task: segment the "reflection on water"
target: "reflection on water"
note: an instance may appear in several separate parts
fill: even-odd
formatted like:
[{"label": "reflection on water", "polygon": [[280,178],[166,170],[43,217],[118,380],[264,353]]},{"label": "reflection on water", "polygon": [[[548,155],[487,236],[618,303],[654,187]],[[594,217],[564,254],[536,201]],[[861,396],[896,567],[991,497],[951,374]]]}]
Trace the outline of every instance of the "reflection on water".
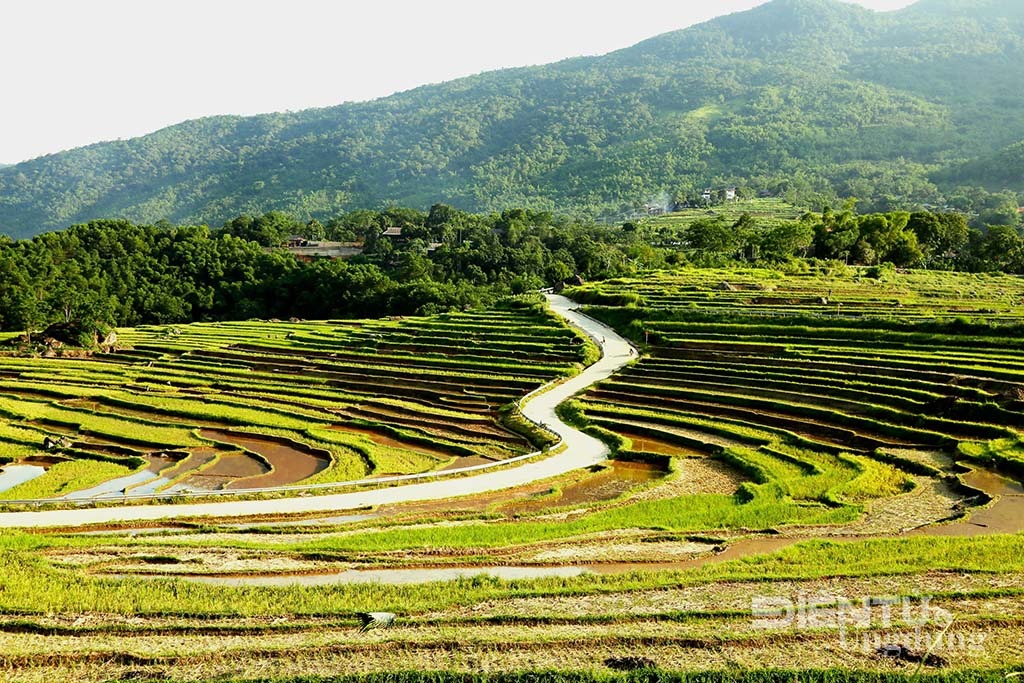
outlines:
[{"label": "reflection on water", "polygon": [[16,486],[36,478],[45,473],[45,468],[37,465],[7,465],[0,470],[0,492],[6,491]]},{"label": "reflection on water", "polygon": [[147,469],[106,481],[96,486],[66,494],[63,498],[69,500],[80,500],[93,498],[116,497],[124,496],[131,489],[135,486],[156,478],[157,477]]},{"label": "reflection on water", "polygon": [[915,535],[970,536],[989,534],[1002,534],[1017,533],[1024,529],[1024,488],[1020,483],[988,470],[974,469],[960,476],[968,486],[982,491],[991,497],[996,498],[995,502],[987,507],[970,510],[968,515],[965,519],[949,524],[926,527],[915,531]]}]

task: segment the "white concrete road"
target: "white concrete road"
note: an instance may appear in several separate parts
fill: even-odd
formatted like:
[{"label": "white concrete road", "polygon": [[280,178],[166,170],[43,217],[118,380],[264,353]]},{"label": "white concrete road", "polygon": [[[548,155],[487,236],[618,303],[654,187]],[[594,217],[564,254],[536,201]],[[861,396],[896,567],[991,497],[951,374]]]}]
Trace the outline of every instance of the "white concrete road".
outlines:
[{"label": "white concrete road", "polygon": [[545,425],[563,440],[565,448],[552,456],[529,459],[523,464],[472,475],[352,492],[257,501],[232,501],[169,505],[165,504],[0,513],[0,527],[47,527],[195,517],[221,517],[338,511],[383,504],[442,499],[505,489],[545,479],[599,463],[607,457],[608,449],[602,442],[571,427],[560,420],[555,412],[556,406],[592,384],[610,376],[633,358],[633,350],[629,343],[609,327],[572,309],[577,305],[565,297],[548,293],[547,298],[552,309],[571,324],[581,329],[603,348],[602,358],[575,377],[537,393],[522,403],[522,411],[528,417]]}]

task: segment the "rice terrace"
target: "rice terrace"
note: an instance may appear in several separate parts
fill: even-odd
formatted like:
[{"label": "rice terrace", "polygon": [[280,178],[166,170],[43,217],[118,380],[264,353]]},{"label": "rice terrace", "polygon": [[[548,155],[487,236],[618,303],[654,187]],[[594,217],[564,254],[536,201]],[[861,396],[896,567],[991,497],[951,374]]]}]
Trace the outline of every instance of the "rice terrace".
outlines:
[{"label": "rice terrace", "polygon": [[[610,458],[536,481],[456,497],[392,495],[385,503],[287,513],[289,504],[429,486],[459,486],[564,454],[557,432],[524,416],[530,391],[579,373],[611,340],[573,328],[535,296],[483,311],[360,321],[256,321],[121,329],[113,352],[1,358],[5,517],[55,514],[41,528],[4,532],[3,651],[4,680],[297,680],[343,672],[448,671],[450,676],[529,670],[613,679],[619,667],[742,678],[755,668],[789,671],[800,680],[823,680],[838,661],[848,673],[968,680],[1020,664],[1024,449],[1018,439],[1024,413],[1021,344],[1024,286],[1016,277],[837,267],[788,273],[764,269],[670,271],[567,288],[586,313],[631,338],[638,352],[617,350],[625,366],[560,405],[561,418],[609,444]],[[398,615],[389,629],[359,630],[356,614],[375,610]],[[260,514],[197,515],[205,505],[252,505]],[[183,515],[132,516],[173,504]],[[430,483],[405,483],[395,476],[427,473]],[[80,525],[92,513],[111,514],[109,523]],[[860,606],[861,595],[890,607]]]},{"label": "rice terrace", "polygon": [[0,3],[4,73],[0,133],[0,683],[1024,683],[1024,0],[754,0],[599,3],[336,2],[162,3],[40,1]]}]

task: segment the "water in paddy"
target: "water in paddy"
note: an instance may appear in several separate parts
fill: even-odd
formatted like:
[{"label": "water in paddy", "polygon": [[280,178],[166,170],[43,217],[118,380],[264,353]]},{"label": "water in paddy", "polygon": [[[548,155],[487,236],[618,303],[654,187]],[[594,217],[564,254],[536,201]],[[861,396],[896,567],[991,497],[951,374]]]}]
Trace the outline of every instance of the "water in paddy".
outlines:
[{"label": "water in paddy", "polygon": [[580,566],[557,566],[553,567],[537,566],[496,566],[492,567],[464,567],[350,570],[320,574],[296,575],[214,576],[199,576],[177,575],[176,578],[209,584],[229,586],[284,586],[293,585],[310,586],[344,584],[359,584],[382,583],[394,585],[399,584],[412,584],[439,581],[447,581],[478,576],[485,576],[503,579],[527,579],[549,577],[571,577],[591,573],[588,568]]},{"label": "water in paddy", "polygon": [[0,469],[0,492],[9,490],[13,487],[32,480],[44,474],[46,468],[36,465],[8,465]]},{"label": "water in paddy", "polygon": [[127,491],[138,485],[157,477],[150,471],[147,469],[106,481],[96,486],[66,494],[63,498],[69,500],[82,500],[94,498],[119,497],[126,495]]},{"label": "water in paddy", "polygon": [[225,484],[223,488],[258,488],[291,485],[310,477],[326,468],[332,462],[329,453],[287,440],[253,434],[206,429],[199,431],[202,437],[218,442],[230,444],[261,456],[270,464],[270,471],[257,476],[246,476]]},{"label": "water in paddy", "polygon": [[1008,534],[1017,533],[1024,529],[1024,487],[1018,482],[1007,478],[988,470],[974,469],[960,477],[968,486],[982,491],[997,500],[987,507],[975,509],[965,518],[954,523],[923,528],[915,531],[915,535],[970,536],[989,534]]}]

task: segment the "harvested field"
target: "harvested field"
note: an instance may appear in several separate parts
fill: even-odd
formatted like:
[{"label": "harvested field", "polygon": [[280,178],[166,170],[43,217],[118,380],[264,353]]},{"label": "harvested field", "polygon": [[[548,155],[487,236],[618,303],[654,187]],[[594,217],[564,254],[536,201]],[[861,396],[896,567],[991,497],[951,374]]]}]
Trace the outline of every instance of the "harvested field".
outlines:
[{"label": "harvested field", "polygon": [[696,457],[676,459],[673,476],[662,485],[636,495],[637,500],[706,494],[718,494],[733,495],[744,482],[750,481],[743,473],[726,463],[715,459]]}]

